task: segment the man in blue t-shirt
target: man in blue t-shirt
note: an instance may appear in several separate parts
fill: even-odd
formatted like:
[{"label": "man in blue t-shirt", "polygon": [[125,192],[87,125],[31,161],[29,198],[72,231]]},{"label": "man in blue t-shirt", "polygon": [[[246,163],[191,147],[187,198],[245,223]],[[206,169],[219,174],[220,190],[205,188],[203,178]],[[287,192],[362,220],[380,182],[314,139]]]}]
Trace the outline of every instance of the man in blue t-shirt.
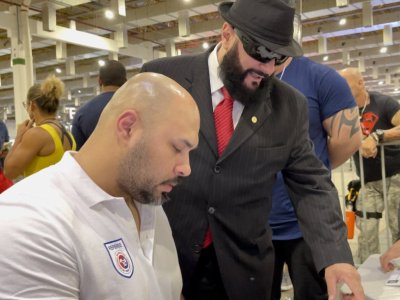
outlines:
[{"label": "man in blue t-shirt", "polygon": [[74,117],[72,125],[72,133],[76,141],[77,146],[77,150],[79,150],[89,137],[95,128],[101,113],[112,97],[117,89],[123,85],[126,81],[126,69],[120,62],[113,60],[108,60],[99,70],[99,76],[98,80],[101,90],[101,94],[89,101],[78,110]]},{"label": "man in blue t-shirt", "polygon": [[[305,57],[293,58],[293,59],[276,71],[277,77],[301,91],[308,98],[309,116],[309,134],[314,144],[316,154],[329,169],[335,168],[345,162],[359,147],[361,143],[361,135],[357,105],[345,80],[334,70],[326,66],[316,63]],[[272,299],[280,300],[281,290],[282,270],[285,262],[288,266],[294,289],[294,299],[304,299],[311,300],[328,298],[326,283],[323,277],[316,270],[310,249],[303,239],[296,215],[283,179],[282,174],[278,174],[277,181],[273,190],[272,209],[268,220],[273,232],[273,242],[275,250],[275,269],[272,293]],[[301,207],[297,207],[297,211],[301,210]]]}]

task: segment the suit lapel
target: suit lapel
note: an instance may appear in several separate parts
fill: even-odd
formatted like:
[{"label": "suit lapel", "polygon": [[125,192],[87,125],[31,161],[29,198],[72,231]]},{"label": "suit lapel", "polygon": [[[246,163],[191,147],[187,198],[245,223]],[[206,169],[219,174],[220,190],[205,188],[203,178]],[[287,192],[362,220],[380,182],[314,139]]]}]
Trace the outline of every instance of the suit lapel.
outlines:
[{"label": "suit lapel", "polygon": [[192,84],[189,90],[191,94],[195,100],[198,106],[200,113],[201,119],[200,130],[209,146],[217,157],[217,143],[214,123],[214,119],[212,105],[210,82],[208,66],[208,57],[212,49],[208,51],[200,55],[195,58],[194,65],[192,69],[192,78],[188,79]]},{"label": "suit lapel", "polygon": [[[208,65],[208,56],[213,49],[195,57],[192,72],[187,79],[189,85],[187,88],[197,103],[200,113],[201,118],[200,133],[204,136],[205,140],[216,157],[218,157],[214,118],[213,114],[210,83]],[[271,100],[267,85],[259,99],[255,99],[254,103],[245,107],[231,139],[222,155],[218,160],[218,163],[230,155],[238,148],[260,127],[261,127],[271,112]]]},{"label": "suit lapel", "polygon": [[264,87],[264,92],[260,94],[260,97],[254,101],[251,105],[246,105],[240,118],[239,122],[236,127],[234,131],[233,135],[230,141],[222,155],[218,161],[222,161],[223,160],[230,155],[237,149],[252,135],[262,126],[271,112],[271,105],[270,92],[268,91],[268,87]]}]

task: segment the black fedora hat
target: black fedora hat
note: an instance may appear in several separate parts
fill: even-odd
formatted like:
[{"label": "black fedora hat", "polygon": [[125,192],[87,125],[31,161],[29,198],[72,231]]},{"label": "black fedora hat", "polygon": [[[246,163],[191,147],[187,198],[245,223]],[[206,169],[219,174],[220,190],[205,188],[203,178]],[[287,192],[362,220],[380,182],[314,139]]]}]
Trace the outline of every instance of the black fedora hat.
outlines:
[{"label": "black fedora hat", "polygon": [[294,57],[303,55],[303,51],[301,47],[293,38],[293,21],[295,12],[294,8],[290,7],[285,1],[279,0],[238,0],[235,2],[222,2],[219,6],[219,10],[222,17],[230,24],[245,33],[270,50],[282,55]]}]

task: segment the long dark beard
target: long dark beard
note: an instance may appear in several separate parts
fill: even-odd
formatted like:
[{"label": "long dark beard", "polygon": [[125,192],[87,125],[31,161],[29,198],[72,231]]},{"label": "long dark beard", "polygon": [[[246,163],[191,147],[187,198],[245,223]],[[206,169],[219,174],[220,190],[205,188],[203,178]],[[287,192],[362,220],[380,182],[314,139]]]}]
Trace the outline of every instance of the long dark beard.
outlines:
[{"label": "long dark beard", "polygon": [[219,66],[219,75],[222,81],[232,97],[236,100],[240,102],[245,105],[254,101],[254,99],[258,99],[263,90],[264,86],[269,83],[271,77],[264,78],[257,87],[257,83],[254,83],[254,89],[250,89],[244,85],[244,80],[250,72],[256,71],[252,69],[248,69],[244,71],[240,64],[238,53],[238,45],[236,44],[227,52]]}]

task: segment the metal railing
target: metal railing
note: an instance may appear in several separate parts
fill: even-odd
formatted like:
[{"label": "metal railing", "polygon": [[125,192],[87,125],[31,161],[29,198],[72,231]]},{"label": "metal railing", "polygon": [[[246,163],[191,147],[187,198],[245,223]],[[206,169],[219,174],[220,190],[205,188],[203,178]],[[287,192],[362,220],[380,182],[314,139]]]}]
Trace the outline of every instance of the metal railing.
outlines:
[{"label": "metal railing", "polygon": [[[393,145],[400,145],[400,141],[394,141],[388,142],[378,143],[377,147],[380,147],[381,164],[382,184],[383,197],[384,205],[384,209],[386,229],[386,234],[388,248],[392,245],[392,241],[390,237],[389,215],[388,206],[387,186],[386,181],[386,174],[385,155],[385,151],[383,147]],[[365,192],[364,167],[362,154],[360,148],[359,154],[359,158],[361,189],[361,196],[363,200],[361,203],[361,208],[363,217],[366,221],[367,217],[367,213],[364,206]],[[361,222],[362,226],[366,226],[366,222]],[[363,229],[365,232],[365,227]]]}]

